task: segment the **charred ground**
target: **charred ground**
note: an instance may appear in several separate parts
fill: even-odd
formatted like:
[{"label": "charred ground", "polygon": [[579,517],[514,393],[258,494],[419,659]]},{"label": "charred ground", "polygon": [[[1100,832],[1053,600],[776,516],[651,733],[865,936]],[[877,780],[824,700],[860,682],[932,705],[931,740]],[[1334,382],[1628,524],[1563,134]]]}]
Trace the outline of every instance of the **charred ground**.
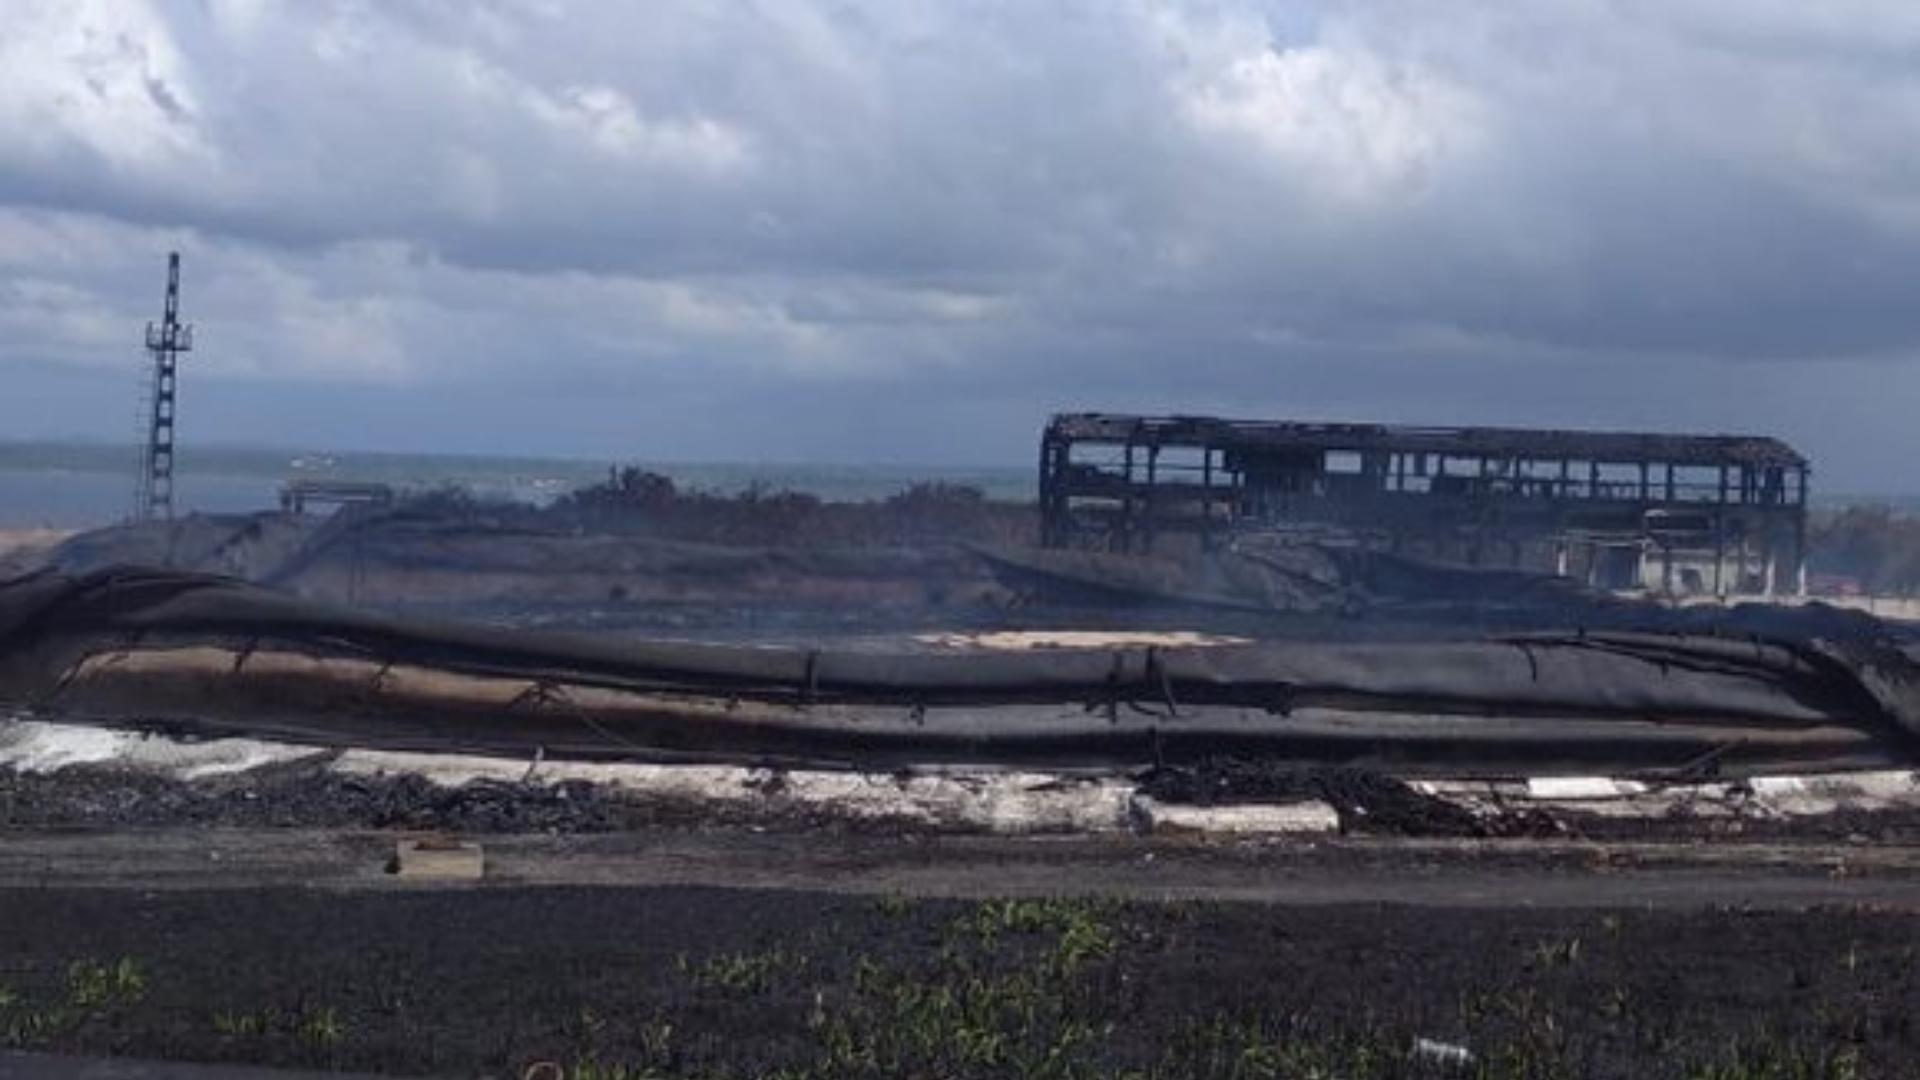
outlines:
[{"label": "charred ground", "polygon": [[514,1076],[540,1060],[558,1063],[566,1076],[1479,1077],[1843,1077],[1907,1075],[1916,1050],[1915,917],[1876,911],[1484,911],[1363,905],[1334,908],[1083,900],[952,901],[667,888],[423,893],[382,897],[281,890],[140,895],[65,890],[0,892],[0,1036],[20,1047],[432,1074]]}]

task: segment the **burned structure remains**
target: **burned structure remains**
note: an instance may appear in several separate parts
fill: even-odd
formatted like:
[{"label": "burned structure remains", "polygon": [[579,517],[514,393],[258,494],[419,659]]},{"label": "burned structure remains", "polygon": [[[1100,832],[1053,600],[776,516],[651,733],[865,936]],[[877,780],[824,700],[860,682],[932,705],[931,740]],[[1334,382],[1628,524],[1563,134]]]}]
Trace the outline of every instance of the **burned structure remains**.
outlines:
[{"label": "burned structure remains", "polygon": [[1541,569],[1611,588],[1644,588],[1667,593],[1770,593],[1804,587],[1809,461],[1774,438],[1271,421],[1081,413],[1054,415],[1041,439],[1039,485],[1044,543],[1146,553],[1171,543],[1211,547],[1248,530],[1295,532],[1307,538],[1454,562]]},{"label": "burned structure remains", "polygon": [[397,494],[390,485],[383,483],[325,479],[297,478],[286,482],[280,487],[279,500],[283,513],[304,514],[309,504],[340,506],[358,505],[376,507],[390,507],[396,500]]}]

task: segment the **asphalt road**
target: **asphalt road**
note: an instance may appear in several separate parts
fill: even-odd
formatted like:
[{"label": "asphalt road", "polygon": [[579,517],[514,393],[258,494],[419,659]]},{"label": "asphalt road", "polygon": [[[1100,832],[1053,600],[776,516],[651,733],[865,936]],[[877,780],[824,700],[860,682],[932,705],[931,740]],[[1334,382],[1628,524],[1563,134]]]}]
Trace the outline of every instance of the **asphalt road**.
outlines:
[{"label": "asphalt road", "polygon": [[0,1080],[323,1080],[377,1080],[372,1074],[351,1074],[332,1072],[295,1071],[240,1065],[217,1065],[193,1062],[176,1062],[12,1052],[0,1052]]},{"label": "asphalt road", "polygon": [[1069,894],[1151,899],[1214,899],[1290,904],[1394,903],[1448,907],[1659,907],[1728,906],[1781,910],[1821,905],[1861,905],[1920,912],[1920,848],[1899,846],[1300,839],[1275,842],[1216,842],[1126,836],[1012,838],[665,828],[604,835],[514,835],[481,837],[486,870],[480,881],[404,880],[389,872],[399,833],[363,831],[242,829],[0,830],[0,888],[241,889],[280,886],[377,891],[461,888],[696,886],[967,898]]}]

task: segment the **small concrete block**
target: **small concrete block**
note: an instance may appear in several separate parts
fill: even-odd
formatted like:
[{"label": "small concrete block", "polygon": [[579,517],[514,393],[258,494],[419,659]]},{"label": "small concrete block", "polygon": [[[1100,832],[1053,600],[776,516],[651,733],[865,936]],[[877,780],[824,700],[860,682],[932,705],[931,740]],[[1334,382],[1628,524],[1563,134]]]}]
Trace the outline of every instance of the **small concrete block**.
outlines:
[{"label": "small concrete block", "polygon": [[398,842],[393,869],[399,878],[411,880],[442,881],[476,881],[484,877],[484,854],[479,843],[438,839],[409,839]]},{"label": "small concrete block", "polygon": [[1313,800],[1282,804],[1247,804],[1205,807],[1165,803],[1140,795],[1134,799],[1135,816],[1150,832],[1163,832],[1230,835],[1322,834],[1338,831],[1339,818],[1332,806],[1323,801]]},{"label": "small concrete block", "polygon": [[1649,789],[1646,784],[1634,781],[1592,776],[1568,776],[1564,777],[1534,777],[1527,780],[1527,796],[1533,799],[1578,801],[1620,799],[1646,794]]}]

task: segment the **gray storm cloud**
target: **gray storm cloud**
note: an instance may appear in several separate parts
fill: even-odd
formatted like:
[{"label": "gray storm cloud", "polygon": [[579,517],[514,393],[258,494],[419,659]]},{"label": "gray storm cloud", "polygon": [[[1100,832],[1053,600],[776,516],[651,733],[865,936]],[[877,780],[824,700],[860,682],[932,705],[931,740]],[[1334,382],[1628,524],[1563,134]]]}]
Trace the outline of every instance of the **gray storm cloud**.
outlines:
[{"label": "gray storm cloud", "polygon": [[157,253],[181,246],[204,347],[189,375],[186,430],[207,438],[633,456],[1025,461],[1040,416],[1058,406],[1421,420],[1774,430],[1805,445],[1839,486],[1905,488],[1920,319],[1920,11],[1905,3],[1678,0],[1563,5],[1113,0],[681,4],[12,0],[0,57],[0,356],[20,392],[0,405],[0,422],[21,434],[118,435],[137,360],[136,331],[155,302]]}]

